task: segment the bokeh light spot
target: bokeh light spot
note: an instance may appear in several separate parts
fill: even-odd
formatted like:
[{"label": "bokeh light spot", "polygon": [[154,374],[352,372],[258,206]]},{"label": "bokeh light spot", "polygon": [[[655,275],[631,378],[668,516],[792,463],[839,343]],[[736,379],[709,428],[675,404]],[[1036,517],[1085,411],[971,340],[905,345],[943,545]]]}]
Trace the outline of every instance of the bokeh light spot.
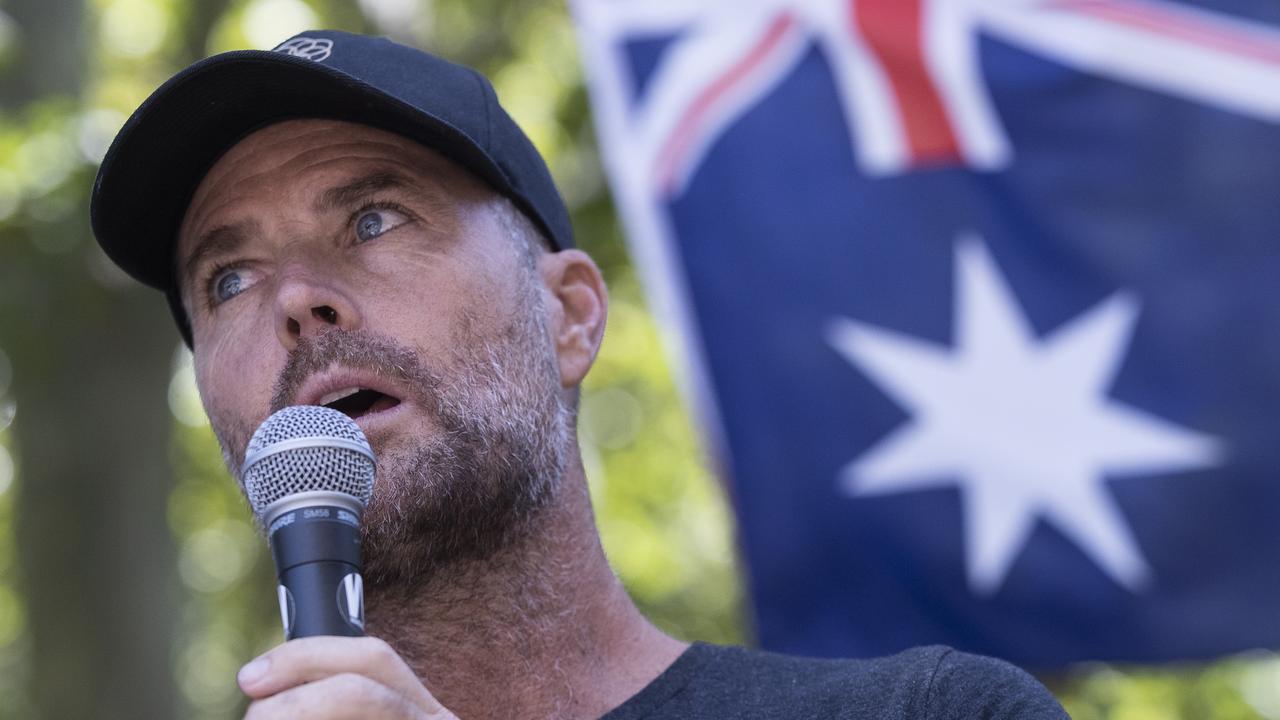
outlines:
[{"label": "bokeh light spot", "polygon": [[169,28],[170,20],[167,10],[152,0],[117,0],[106,7],[101,17],[102,39],[109,51],[125,57],[145,57],[159,49]]},{"label": "bokeh light spot", "polygon": [[428,29],[424,20],[424,0],[359,0],[359,5],[362,10],[379,28],[395,37],[415,36]]},{"label": "bokeh light spot", "polygon": [[77,136],[77,144],[83,159],[99,165],[105,155],[114,137],[125,121],[125,115],[112,109],[100,108],[86,112],[80,119]]},{"label": "bokeh light spot", "polygon": [[230,710],[239,698],[239,691],[235,682],[235,675],[239,667],[239,662],[235,652],[227,644],[225,639],[231,634],[225,631],[211,632],[188,645],[184,650],[179,661],[179,682],[184,694],[192,704],[211,714],[217,715]]},{"label": "bokeh light spot", "polygon": [[251,566],[256,546],[256,536],[253,530],[246,522],[227,519],[195,532],[184,541],[180,551],[179,572],[184,582],[197,592],[212,593],[223,590],[242,578]]},{"label": "bokeh light spot", "polygon": [[63,183],[78,164],[77,150],[60,132],[50,130],[33,135],[20,145],[14,156],[13,168],[29,189],[29,194],[36,195],[44,193],[55,188]]},{"label": "bokeh light spot", "polygon": [[203,408],[195,381],[192,356],[185,347],[181,347],[175,357],[174,368],[168,391],[168,401],[171,414],[181,423],[189,427],[203,427],[208,425],[208,420]]},{"label": "bokeh light spot", "polygon": [[241,22],[242,31],[253,46],[262,49],[270,49],[289,37],[302,31],[316,27],[318,23],[315,12],[305,3],[298,0],[257,0],[247,7]]},{"label": "bokeh light spot", "polygon": [[7,429],[12,423],[16,414],[16,401],[10,399],[8,400],[0,401],[0,431]]},{"label": "bokeh light spot", "polygon": [[608,449],[619,449],[629,445],[636,439],[642,419],[642,410],[640,404],[632,394],[621,388],[611,387],[587,394],[583,401],[581,415],[584,428],[591,440],[598,446]]}]

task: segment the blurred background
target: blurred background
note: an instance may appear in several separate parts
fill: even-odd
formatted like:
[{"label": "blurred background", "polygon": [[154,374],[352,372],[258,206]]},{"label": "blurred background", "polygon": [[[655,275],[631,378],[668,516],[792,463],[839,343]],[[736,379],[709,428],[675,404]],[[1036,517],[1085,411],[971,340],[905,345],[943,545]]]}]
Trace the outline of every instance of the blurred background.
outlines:
[{"label": "blurred background", "polygon": [[[298,30],[322,26],[394,37],[480,69],[492,79],[504,104],[546,157],[572,213],[579,243],[601,264],[611,292],[611,311],[605,346],[584,390],[580,431],[603,540],[611,562],[644,612],[668,632],[688,640],[751,644],[754,638],[729,503],[675,387],[654,320],[640,289],[602,170],[573,26],[563,3],[528,0],[199,0],[5,0],[0,3],[0,719],[235,718],[244,710],[233,676],[243,662],[280,641],[270,558],[225,470],[193,385],[190,362],[159,295],[127,279],[103,257],[90,235],[86,207],[97,164],[126,116],[174,71],[210,53],[243,48],[269,49]],[[1280,656],[1260,650],[1207,663],[1145,666],[1086,664],[1042,678],[1076,718],[1280,718]]]}]

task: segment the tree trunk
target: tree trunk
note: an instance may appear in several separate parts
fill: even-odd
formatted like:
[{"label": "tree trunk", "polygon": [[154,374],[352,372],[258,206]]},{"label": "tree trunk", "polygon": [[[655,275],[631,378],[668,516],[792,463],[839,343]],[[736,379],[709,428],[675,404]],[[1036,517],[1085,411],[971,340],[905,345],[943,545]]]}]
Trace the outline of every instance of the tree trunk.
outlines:
[{"label": "tree trunk", "polygon": [[17,543],[32,642],[30,697],[40,717],[50,720],[178,717],[172,657],[178,593],[171,536],[166,521],[166,503],[171,482],[168,461],[170,421],[165,395],[175,337],[158,296],[138,288],[110,293],[88,277],[82,252],[36,259],[28,268],[24,307],[29,308],[22,331],[7,335],[4,345],[12,354],[17,412],[12,426],[20,470],[17,480]]},{"label": "tree trunk", "polygon": [[[166,401],[171,357],[177,339],[158,294],[131,283],[104,281],[103,262],[87,227],[87,200],[93,172],[87,168],[54,193],[74,198],[69,211],[55,219],[14,219],[0,235],[0,347],[12,358],[16,415],[10,430],[18,466],[14,515],[21,589],[25,599],[30,653],[28,698],[35,716],[48,720],[180,717],[174,683],[173,643],[179,594],[166,506],[171,481],[168,461],[171,420]],[[85,68],[84,7],[78,0],[9,0],[4,7],[17,26],[19,52],[1,82],[0,100],[15,116],[31,101],[58,95],[77,98]]]}]

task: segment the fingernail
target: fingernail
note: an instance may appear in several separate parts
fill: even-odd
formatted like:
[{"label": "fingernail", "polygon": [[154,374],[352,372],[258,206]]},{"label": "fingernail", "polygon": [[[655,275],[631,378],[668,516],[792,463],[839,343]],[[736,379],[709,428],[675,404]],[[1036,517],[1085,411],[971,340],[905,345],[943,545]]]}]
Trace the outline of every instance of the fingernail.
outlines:
[{"label": "fingernail", "polygon": [[240,685],[251,685],[255,683],[265,676],[269,666],[269,660],[265,657],[259,657],[242,667],[239,672],[237,677]]}]

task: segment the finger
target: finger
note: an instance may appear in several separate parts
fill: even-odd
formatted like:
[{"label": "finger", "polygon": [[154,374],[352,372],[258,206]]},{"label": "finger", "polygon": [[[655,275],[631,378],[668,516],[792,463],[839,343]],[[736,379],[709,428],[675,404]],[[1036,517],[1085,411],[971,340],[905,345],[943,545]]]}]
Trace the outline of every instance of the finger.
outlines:
[{"label": "finger", "polygon": [[352,638],[328,636],[319,636],[289,641],[269,651],[242,668],[238,677],[241,688],[251,698],[264,698],[294,687],[344,673],[352,673],[366,677],[399,693],[426,711],[434,712],[442,708],[399,655],[384,641],[372,637]]},{"label": "finger", "polygon": [[421,720],[443,717],[426,712],[398,693],[364,676],[351,673],[343,673],[291,688],[251,703],[244,720],[273,720],[289,718],[306,718],[310,720],[363,720],[388,719]]}]

